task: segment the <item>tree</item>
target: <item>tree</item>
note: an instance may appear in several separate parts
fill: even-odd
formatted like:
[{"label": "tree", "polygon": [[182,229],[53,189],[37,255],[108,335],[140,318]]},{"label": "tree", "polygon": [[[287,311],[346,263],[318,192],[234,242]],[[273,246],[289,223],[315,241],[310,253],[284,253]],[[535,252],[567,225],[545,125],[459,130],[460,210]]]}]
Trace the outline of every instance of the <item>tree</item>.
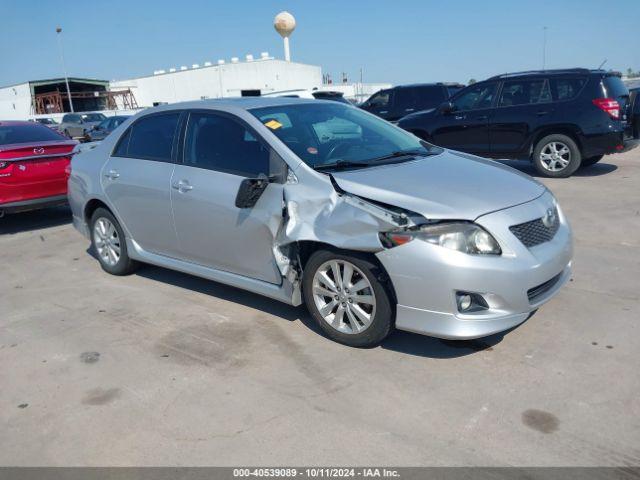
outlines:
[{"label": "tree", "polygon": [[469,85],[476,83],[476,79],[475,78],[471,78],[468,82],[468,86]]}]

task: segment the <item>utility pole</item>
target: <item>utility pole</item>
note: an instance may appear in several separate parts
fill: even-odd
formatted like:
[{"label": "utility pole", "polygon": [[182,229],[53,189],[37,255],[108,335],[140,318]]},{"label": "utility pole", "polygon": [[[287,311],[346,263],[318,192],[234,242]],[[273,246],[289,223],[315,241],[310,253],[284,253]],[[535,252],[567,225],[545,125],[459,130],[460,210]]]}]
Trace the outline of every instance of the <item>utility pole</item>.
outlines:
[{"label": "utility pole", "polygon": [[71,97],[71,93],[64,59],[64,54],[62,40],[61,38],[62,28],[57,26],[56,30],[58,41],[59,51],[64,74],[65,81],[68,98],[71,113],[74,112],[73,102]]},{"label": "utility pole", "polygon": [[543,39],[542,66],[542,70],[545,70],[546,64],[546,54],[547,34],[547,26],[543,26]]}]

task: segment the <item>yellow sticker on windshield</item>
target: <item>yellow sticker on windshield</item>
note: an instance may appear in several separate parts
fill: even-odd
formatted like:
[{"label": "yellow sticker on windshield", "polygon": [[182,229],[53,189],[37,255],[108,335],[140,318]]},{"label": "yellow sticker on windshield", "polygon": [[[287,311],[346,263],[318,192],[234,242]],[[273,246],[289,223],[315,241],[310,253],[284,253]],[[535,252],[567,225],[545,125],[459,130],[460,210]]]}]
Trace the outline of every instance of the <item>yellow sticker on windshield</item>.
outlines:
[{"label": "yellow sticker on windshield", "polygon": [[282,127],[282,124],[279,122],[273,119],[264,124],[264,125],[273,130],[275,130]]}]

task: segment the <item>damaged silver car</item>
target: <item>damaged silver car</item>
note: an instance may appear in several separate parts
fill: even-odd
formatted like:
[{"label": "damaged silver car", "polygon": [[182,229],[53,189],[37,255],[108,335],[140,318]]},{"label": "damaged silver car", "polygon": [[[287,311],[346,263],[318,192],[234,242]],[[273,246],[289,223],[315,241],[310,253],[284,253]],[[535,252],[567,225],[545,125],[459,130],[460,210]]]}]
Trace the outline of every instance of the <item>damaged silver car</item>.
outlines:
[{"label": "damaged silver car", "polygon": [[150,109],[126,121],[96,148],[73,157],[68,195],[76,228],[90,239],[103,270],[116,275],[130,274],[140,261],[185,272],[261,294],[294,305],[304,303],[325,334],[338,342],[359,347],[378,345],[394,328],[443,338],[462,339],[482,337],[514,327],[557,293],[571,275],[572,239],[569,224],[552,193],[532,178],[492,161],[436,147],[368,113],[345,104],[288,98],[246,98],[182,103]]}]

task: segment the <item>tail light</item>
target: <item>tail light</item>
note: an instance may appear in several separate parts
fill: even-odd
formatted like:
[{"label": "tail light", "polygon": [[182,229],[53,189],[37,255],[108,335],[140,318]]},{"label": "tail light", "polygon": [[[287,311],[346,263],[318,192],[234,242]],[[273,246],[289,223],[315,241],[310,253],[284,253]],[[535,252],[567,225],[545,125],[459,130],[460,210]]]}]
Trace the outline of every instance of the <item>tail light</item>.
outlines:
[{"label": "tail light", "polygon": [[615,99],[609,98],[598,98],[593,100],[593,104],[608,114],[611,118],[616,120],[620,118],[620,107],[619,103]]},{"label": "tail light", "polygon": [[72,170],[72,165],[70,161],[69,162],[65,167],[64,172],[67,178],[70,177]]}]

